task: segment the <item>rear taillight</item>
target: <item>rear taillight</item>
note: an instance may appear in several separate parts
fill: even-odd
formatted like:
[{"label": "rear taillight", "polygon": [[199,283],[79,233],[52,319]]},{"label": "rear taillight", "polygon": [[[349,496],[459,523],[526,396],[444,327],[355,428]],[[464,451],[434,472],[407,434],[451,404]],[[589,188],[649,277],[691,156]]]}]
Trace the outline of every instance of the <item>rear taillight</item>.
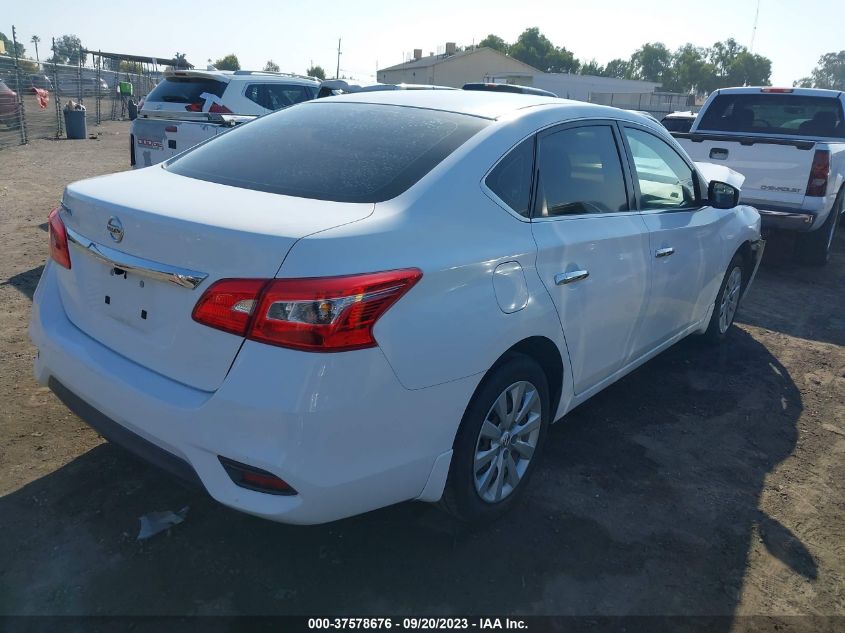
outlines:
[{"label": "rear taillight", "polygon": [[806,191],[806,196],[822,197],[827,194],[828,182],[830,171],[830,150],[816,150],[813,160]]},{"label": "rear taillight", "polygon": [[268,344],[308,351],[329,352],[367,348],[377,345],[372,330],[378,319],[422,277],[419,269],[403,269],[391,271],[336,277],[261,280],[249,279],[243,280],[227,279],[216,282],[201,297],[193,313],[193,318],[200,323]]},{"label": "rear taillight", "polygon": [[191,112],[202,112],[202,110],[203,104],[200,102],[196,102],[198,103],[193,103],[185,105],[185,110]]},{"label": "rear taillight", "polygon": [[192,315],[193,319],[205,325],[241,336],[246,335],[250,320],[261,291],[269,281],[261,279],[224,279],[215,283],[204,292],[194,309]]},{"label": "rear taillight", "polygon": [[64,224],[59,214],[59,207],[55,207],[50,213],[48,217],[48,225],[50,245],[50,254],[52,259],[61,266],[70,269],[71,264],[67,234]]},{"label": "rear taillight", "polygon": [[220,104],[216,103],[212,103],[209,109],[209,113],[230,114],[233,112],[228,108]]}]

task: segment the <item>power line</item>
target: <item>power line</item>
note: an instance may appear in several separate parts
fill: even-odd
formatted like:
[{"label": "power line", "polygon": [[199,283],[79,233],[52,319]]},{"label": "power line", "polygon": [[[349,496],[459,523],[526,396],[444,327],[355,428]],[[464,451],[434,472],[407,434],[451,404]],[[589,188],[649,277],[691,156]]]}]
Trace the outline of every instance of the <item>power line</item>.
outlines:
[{"label": "power line", "polygon": [[756,34],[758,23],[759,15],[761,0],[758,0],[755,15],[752,34],[751,42],[749,52],[753,53]]}]

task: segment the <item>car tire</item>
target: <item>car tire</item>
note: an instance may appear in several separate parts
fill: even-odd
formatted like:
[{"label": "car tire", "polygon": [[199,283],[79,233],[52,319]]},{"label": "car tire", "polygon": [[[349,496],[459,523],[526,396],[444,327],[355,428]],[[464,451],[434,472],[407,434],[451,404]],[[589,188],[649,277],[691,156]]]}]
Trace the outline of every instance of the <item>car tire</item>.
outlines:
[{"label": "car tire", "polygon": [[799,234],[796,245],[796,257],[802,263],[815,266],[823,266],[829,262],[839,217],[842,212],[845,199],[845,188],[839,194],[825,222],[816,230],[805,233]]},{"label": "car tire", "polygon": [[736,253],[728,266],[715,300],[713,311],[707,329],[704,334],[705,340],[712,343],[719,343],[724,340],[733,324],[749,272],[745,270],[747,263],[740,253]]},{"label": "car tire", "polygon": [[523,354],[510,354],[490,370],[476,391],[465,412],[453,445],[453,455],[446,485],[440,506],[461,522],[479,523],[496,519],[511,508],[523,492],[537,463],[545,441],[551,415],[547,377],[537,362]]}]

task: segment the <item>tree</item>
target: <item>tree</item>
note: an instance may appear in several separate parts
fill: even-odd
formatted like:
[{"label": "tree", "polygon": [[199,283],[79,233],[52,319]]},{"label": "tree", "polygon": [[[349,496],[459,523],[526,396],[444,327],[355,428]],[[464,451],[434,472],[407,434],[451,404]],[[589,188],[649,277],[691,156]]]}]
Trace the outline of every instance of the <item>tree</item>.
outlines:
[{"label": "tree", "polygon": [[267,61],[264,67],[263,71],[274,72],[279,72],[280,68],[278,64],[276,64],[272,59]]},{"label": "tree", "polygon": [[831,89],[838,90],[845,90],[845,50],[837,52],[830,52],[820,57],[817,66],[812,72],[810,77],[804,78],[799,82],[802,87],[810,87]]},{"label": "tree", "polygon": [[82,44],[80,38],[73,34],[69,35],[64,35],[59,38],[56,38],[52,56],[49,61],[53,63],[62,64],[77,64],[80,58],[80,49],[82,49]]},{"label": "tree", "polygon": [[662,83],[668,79],[671,72],[672,55],[663,43],[658,42],[654,43],[646,43],[631,56],[630,63],[630,74],[632,78],[653,82]]},{"label": "tree", "polygon": [[38,35],[33,35],[30,41],[35,45],[36,60],[39,64],[41,62],[40,61],[38,45],[40,43],[41,39]]},{"label": "tree", "polygon": [[605,69],[604,67],[597,63],[596,59],[593,59],[588,62],[582,64],[579,70],[579,74],[583,75],[602,76],[604,75]]},{"label": "tree", "polygon": [[716,42],[711,48],[707,49],[707,58],[713,69],[711,80],[704,88],[708,92],[721,87],[751,85],[770,85],[771,61],[763,56],[749,52],[744,46],[738,44],[732,37],[723,42]]},{"label": "tree", "polygon": [[215,68],[219,70],[227,70],[236,71],[241,69],[237,56],[233,53],[222,58],[217,60],[214,64]]},{"label": "tree", "polygon": [[325,79],[325,70],[321,66],[317,65],[318,66],[313,66],[309,68],[306,72],[307,76],[314,77],[323,80]]},{"label": "tree", "polygon": [[17,42],[16,47],[14,42],[4,34],[5,33],[0,32],[0,39],[4,44],[7,55],[11,56],[15,56],[15,51],[17,57],[23,57],[25,53],[25,47],[21,42]]},{"label": "tree", "polygon": [[612,60],[605,66],[603,75],[607,77],[618,78],[626,78],[630,77],[630,64],[628,61],[617,58]]},{"label": "tree", "polygon": [[516,42],[509,47],[509,54],[516,59],[544,71],[555,73],[577,72],[580,64],[573,54],[564,47],[555,47],[550,40],[540,33],[538,27],[533,27],[525,30],[519,37]]},{"label": "tree", "polygon": [[186,54],[180,52],[176,52],[173,59],[175,68],[186,68],[188,67],[187,63]]},{"label": "tree", "polygon": [[489,34],[479,42],[478,47],[488,47],[508,55],[509,49],[509,45],[499,36],[493,34]]},{"label": "tree", "polygon": [[703,95],[709,90],[714,74],[714,67],[707,60],[707,50],[689,43],[678,48],[672,56],[671,61],[672,73],[664,79],[663,88],[668,91],[682,93],[693,93],[697,95]]}]

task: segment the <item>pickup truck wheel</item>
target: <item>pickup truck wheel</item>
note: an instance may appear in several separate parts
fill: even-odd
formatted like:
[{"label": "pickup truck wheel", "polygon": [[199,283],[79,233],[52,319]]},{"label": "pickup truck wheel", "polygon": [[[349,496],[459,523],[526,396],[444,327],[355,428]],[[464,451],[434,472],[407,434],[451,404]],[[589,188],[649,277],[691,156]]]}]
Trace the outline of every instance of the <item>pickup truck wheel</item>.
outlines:
[{"label": "pickup truck wheel", "polygon": [[548,383],[544,372],[534,360],[524,355],[514,354],[492,369],[481,383],[467,408],[455,439],[450,470],[440,506],[458,520],[473,523],[490,521],[505,513],[523,492],[535,467],[545,440],[551,414]]},{"label": "pickup truck wheel", "polygon": [[796,254],[799,261],[805,264],[817,266],[823,266],[829,262],[834,238],[845,198],[845,190],[839,192],[839,194],[823,225],[816,230],[798,235],[796,247]]},{"label": "pickup truck wheel", "polygon": [[742,256],[738,252],[730,262],[716,298],[712,315],[707,329],[704,335],[705,340],[712,343],[718,343],[724,340],[734,321],[745,284],[746,274],[744,270],[745,262]]}]

